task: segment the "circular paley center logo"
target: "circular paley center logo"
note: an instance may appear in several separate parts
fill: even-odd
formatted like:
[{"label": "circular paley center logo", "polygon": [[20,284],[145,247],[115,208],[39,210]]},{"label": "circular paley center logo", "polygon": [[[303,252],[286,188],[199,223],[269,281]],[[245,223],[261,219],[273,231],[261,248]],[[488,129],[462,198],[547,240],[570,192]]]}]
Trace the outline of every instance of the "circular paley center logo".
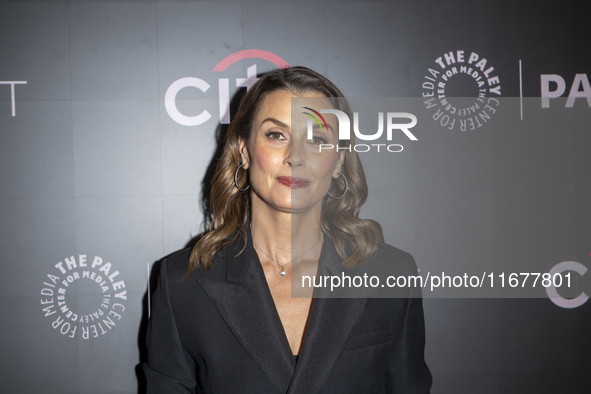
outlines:
[{"label": "circular paley center logo", "polygon": [[453,130],[469,131],[481,127],[489,121],[496,112],[501,101],[496,97],[501,96],[501,83],[487,59],[474,52],[468,54],[463,49],[446,53],[434,61],[435,65],[429,68],[422,85],[422,96],[426,99],[424,102],[426,109],[431,111],[433,119],[443,127]]},{"label": "circular paley center logo", "polygon": [[48,274],[41,290],[41,301],[42,311],[51,322],[51,326],[61,334],[70,338],[76,338],[77,334],[83,339],[97,338],[113,330],[121,319],[124,311],[127,292],[125,288],[125,282],[121,280],[119,271],[114,269],[113,265],[98,256],[88,260],[86,255],[81,254],[77,258],[72,256],[54,265],[55,270]]}]

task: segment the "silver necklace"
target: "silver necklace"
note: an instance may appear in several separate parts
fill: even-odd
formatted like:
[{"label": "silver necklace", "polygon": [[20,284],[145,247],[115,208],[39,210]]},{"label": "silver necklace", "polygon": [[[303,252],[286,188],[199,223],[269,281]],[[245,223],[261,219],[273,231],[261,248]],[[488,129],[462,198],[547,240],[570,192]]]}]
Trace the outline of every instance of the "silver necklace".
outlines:
[{"label": "silver necklace", "polygon": [[282,267],[282,271],[280,273],[281,277],[286,275],[285,268],[287,266],[298,259],[311,250],[319,243],[322,238],[322,236],[313,246],[289,262],[283,265],[273,259],[263,250],[253,241],[254,246],[258,249],[272,261],[276,263],[278,265]]}]

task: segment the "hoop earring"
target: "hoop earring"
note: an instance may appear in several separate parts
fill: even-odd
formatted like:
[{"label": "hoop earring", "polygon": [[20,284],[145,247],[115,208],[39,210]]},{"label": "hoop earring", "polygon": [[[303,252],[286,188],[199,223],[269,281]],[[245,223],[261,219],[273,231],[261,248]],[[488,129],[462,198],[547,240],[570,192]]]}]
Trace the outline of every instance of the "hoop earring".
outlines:
[{"label": "hoop earring", "polygon": [[235,184],[236,188],[243,192],[248,190],[250,188],[250,184],[245,188],[241,188],[238,183],[238,172],[240,168],[244,167],[244,164],[240,164],[237,168],[235,174]]},{"label": "hoop earring", "polygon": [[330,190],[328,193],[329,197],[330,197],[337,200],[343,198],[347,192],[348,190],[348,182],[346,176],[345,177],[342,173],[338,173],[340,174],[338,175],[343,177],[345,181],[346,187],[344,191],[341,196],[336,197],[330,194]]}]

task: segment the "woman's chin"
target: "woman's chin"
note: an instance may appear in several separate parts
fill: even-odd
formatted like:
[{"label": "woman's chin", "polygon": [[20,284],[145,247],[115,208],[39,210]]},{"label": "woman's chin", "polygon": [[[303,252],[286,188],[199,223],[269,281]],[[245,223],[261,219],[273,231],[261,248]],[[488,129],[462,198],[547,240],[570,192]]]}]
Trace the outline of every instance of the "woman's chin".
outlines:
[{"label": "woman's chin", "polygon": [[293,213],[304,212],[310,210],[316,205],[311,202],[309,198],[293,198],[293,195],[291,201],[289,205],[291,210]]},{"label": "woman's chin", "polygon": [[267,205],[278,211],[290,213],[302,213],[310,210],[319,202],[312,201],[309,191],[305,190],[297,190],[295,189],[288,193],[283,195],[276,195],[267,199],[263,199]]},{"label": "woman's chin", "polygon": [[311,209],[309,201],[300,201],[292,199],[293,200],[289,200],[280,202],[276,202],[273,204],[271,204],[275,210],[282,212],[289,213],[299,213],[307,211]]}]

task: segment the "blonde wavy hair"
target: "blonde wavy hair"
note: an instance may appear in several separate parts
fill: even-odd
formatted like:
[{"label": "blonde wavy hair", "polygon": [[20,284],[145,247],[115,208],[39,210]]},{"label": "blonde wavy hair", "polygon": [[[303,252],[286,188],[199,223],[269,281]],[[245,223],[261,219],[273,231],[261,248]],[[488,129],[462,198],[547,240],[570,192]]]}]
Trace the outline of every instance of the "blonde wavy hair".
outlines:
[{"label": "blonde wavy hair", "polygon": [[[285,90],[301,96],[311,92],[316,92],[330,98],[336,108],[346,113],[352,119],[352,111],[342,92],[330,81],[320,74],[306,67],[300,66],[274,70],[263,75],[248,91],[242,99],[237,112],[229,127],[226,137],[224,148],[213,178],[209,206],[213,217],[208,230],[193,248],[190,257],[187,275],[201,266],[207,269],[211,267],[214,255],[227,245],[241,239],[246,243],[246,227],[250,206],[250,192],[241,192],[235,185],[235,172],[240,163],[240,155],[239,148],[241,140],[248,141],[253,128],[252,125],[261,104],[267,95],[278,90]],[[321,228],[324,234],[332,239],[344,267],[351,268],[363,264],[384,241],[381,225],[374,220],[358,218],[359,213],[368,196],[368,189],[362,164],[356,152],[352,149],[342,151],[345,155],[341,173],[348,179],[348,190],[341,199],[334,199],[327,195],[323,201]],[[345,188],[345,181],[340,177],[333,180],[329,194],[340,196]],[[239,171],[238,185],[249,184],[247,171]],[[339,146],[348,147],[354,142],[353,132],[351,140],[339,140]]]}]

